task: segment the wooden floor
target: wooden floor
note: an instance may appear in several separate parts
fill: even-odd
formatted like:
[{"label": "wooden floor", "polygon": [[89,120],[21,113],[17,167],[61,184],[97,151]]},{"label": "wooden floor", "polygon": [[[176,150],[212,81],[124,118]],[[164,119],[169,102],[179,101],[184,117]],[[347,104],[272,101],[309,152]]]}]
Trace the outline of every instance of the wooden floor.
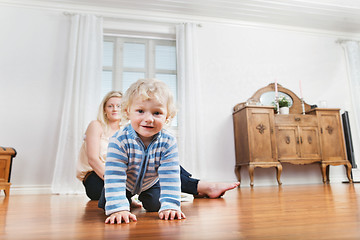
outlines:
[{"label": "wooden floor", "polygon": [[105,215],[102,210],[97,208],[97,203],[81,195],[12,195],[5,197],[2,191],[0,198],[0,239],[133,239],[237,239],[285,239],[289,240],[298,239],[360,239],[360,184],[331,184],[329,185],[319,185],[256,187],[252,188],[244,187],[230,191],[222,199],[195,199],[190,202],[183,202],[182,208],[188,218],[184,220],[166,221],[158,219],[157,213],[147,213],[143,210],[139,209],[135,211],[138,221],[129,224],[115,225],[104,224]]}]

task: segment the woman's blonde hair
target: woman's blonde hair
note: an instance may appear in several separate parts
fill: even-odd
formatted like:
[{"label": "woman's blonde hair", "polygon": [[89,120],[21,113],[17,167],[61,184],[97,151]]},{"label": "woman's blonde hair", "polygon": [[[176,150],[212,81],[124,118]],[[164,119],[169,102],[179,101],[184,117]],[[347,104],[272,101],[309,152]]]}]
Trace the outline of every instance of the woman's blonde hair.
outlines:
[{"label": "woman's blonde hair", "polygon": [[122,93],[119,91],[111,91],[107,93],[102,100],[100,105],[99,106],[98,112],[97,119],[101,124],[105,130],[106,131],[107,131],[109,123],[109,121],[105,113],[105,108],[107,101],[111,98],[115,97],[122,98]]},{"label": "woman's blonde hair", "polygon": [[170,124],[171,120],[176,116],[177,110],[174,102],[174,98],[172,93],[168,86],[163,82],[159,80],[155,79],[140,79],[131,85],[125,93],[122,99],[121,104],[121,117],[123,122],[128,122],[128,117],[127,113],[128,113],[134,97],[139,96],[143,98],[143,100],[147,100],[153,98],[162,103],[166,105],[167,109],[167,124]]}]

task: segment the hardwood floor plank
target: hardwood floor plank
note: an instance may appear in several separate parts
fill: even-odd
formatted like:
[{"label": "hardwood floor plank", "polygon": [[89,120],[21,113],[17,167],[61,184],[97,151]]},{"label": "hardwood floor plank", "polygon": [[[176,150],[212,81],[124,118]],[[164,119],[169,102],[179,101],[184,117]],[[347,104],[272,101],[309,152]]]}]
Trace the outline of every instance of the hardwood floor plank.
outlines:
[{"label": "hardwood floor plank", "polygon": [[114,225],[104,224],[105,216],[102,210],[97,208],[97,202],[88,200],[86,196],[80,195],[11,195],[7,197],[0,195],[0,239],[146,239],[269,239],[360,239],[360,224],[359,199],[360,185],[352,184],[332,184],[328,185],[278,186],[265,187],[241,188],[229,192],[221,199],[195,199],[191,202],[182,202],[182,208],[188,219],[172,221],[159,220],[157,213],[148,213],[141,209],[134,209],[139,221],[128,224]]}]

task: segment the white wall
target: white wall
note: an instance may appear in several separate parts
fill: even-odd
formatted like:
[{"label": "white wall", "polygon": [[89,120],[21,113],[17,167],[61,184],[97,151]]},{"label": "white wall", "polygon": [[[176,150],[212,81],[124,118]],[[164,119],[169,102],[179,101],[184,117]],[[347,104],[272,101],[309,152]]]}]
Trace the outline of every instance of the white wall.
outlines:
[{"label": "white wall", "polygon": [[0,6],[0,27],[1,31],[0,44],[0,107],[1,111],[0,124],[0,146],[16,148],[17,154],[13,161],[11,180],[13,187],[20,186],[47,187],[51,184],[62,108],[62,101],[64,92],[64,81],[69,21],[67,17],[58,12]]},{"label": "white wall", "polygon": [[[209,161],[207,177],[212,180],[230,180],[234,178],[233,172],[235,160],[232,114],[232,109],[237,103],[246,101],[258,89],[266,86],[277,79],[280,84],[300,95],[299,79],[302,81],[302,91],[306,102],[310,104],[319,104],[319,100],[326,100],[329,106],[352,112],[349,94],[349,90],[344,53],[340,45],[335,42],[339,36],[316,33],[308,33],[292,30],[261,27],[237,26],[218,24],[203,24],[199,31],[199,57],[201,77],[203,82],[203,106],[204,128],[209,130],[205,135],[206,146],[205,157]],[[281,180],[285,184],[296,184],[317,183],[321,182],[321,172],[318,164],[302,166],[296,166],[285,164]],[[275,169],[267,169],[255,168],[255,185],[276,184]],[[345,168],[341,166],[330,168],[331,180],[338,181],[346,179]],[[243,168],[241,173],[244,180],[243,185],[247,185],[249,181],[247,169]],[[358,138],[357,134],[353,130],[353,137]]]},{"label": "white wall", "polygon": [[[319,34],[264,27],[257,27],[211,23],[207,22],[198,29],[200,73],[204,88],[202,89],[204,122],[204,142],[206,146],[203,150],[207,163],[205,176],[197,176],[207,180],[235,181],[234,167],[235,157],[232,116],[232,109],[235,104],[245,101],[258,89],[267,85],[276,78],[280,84],[299,94],[299,82],[301,78],[305,101],[310,104],[318,104],[318,100],[326,100],[329,107],[337,107],[351,112],[351,106],[344,54],[342,48],[334,42],[339,36],[327,34]],[[5,6],[0,6],[0,27],[2,31],[0,39],[0,146],[14,147],[19,154],[14,158],[12,176],[13,189],[24,187],[47,187],[51,186],[60,123],[64,86],[68,32],[69,28],[68,18],[59,11],[53,11]],[[294,166],[285,164],[282,176],[283,184],[321,183],[321,175],[318,165]],[[255,186],[260,185],[276,184],[275,169],[266,169],[256,168],[255,173]],[[331,167],[331,179],[336,182],[345,179],[344,167]],[[247,169],[242,169],[243,181],[241,186],[248,186],[249,180]],[[358,136],[353,129],[353,136],[357,142]],[[354,144],[358,153],[358,144]]]}]

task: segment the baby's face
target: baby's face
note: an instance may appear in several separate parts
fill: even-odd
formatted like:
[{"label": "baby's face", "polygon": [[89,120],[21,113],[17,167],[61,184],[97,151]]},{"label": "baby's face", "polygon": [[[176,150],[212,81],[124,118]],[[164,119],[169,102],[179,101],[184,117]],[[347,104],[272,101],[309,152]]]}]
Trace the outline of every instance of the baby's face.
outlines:
[{"label": "baby's face", "polygon": [[167,111],[166,101],[159,101],[155,98],[146,99],[146,100],[139,96],[135,96],[132,101],[131,105],[129,109],[128,116],[132,126],[144,143],[150,143],[154,135],[161,131],[166,121],[167,117]]}]

